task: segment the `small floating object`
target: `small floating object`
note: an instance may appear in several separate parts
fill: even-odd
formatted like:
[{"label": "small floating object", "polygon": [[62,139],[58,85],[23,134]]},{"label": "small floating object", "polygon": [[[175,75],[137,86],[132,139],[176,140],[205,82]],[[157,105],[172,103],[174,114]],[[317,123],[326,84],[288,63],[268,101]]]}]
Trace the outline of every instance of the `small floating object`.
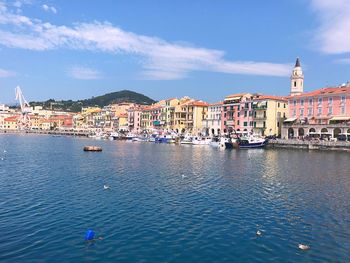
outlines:
[{"label": "small floating object", "polygon": [[263,233],[259,230],[257,230],[256,235],[258,236],[262,236]]},{"label": "small floating object", "polygon": [[93,240],[95,236],[95,232],[93,230],[89,229],[89,231],[88,229],[85,235],[85,241],[89,241]]},{"label": "small floating object", "polygon": [[103,186],[104,190],[109,190],[110,188],[110,186],[106,185]]},{"label": "small floating object", "polygon": [[7,151],[5,150],[2,152],[7,153]]},{"label": "small floating object", "polygon": [[102,151],[102,147],[96,146],[85,146],[84,149],[84,151],[101,152]]},{"label": "small floating object", "polygon": [[310,248],[310,246],[302,244],[299,244],[298,247],[299,249],[304,250],[309,250]]},{"label": "small floating object", "polygon": [[185,178],[186,177],[183,173],[182,176],[182,178]]}]

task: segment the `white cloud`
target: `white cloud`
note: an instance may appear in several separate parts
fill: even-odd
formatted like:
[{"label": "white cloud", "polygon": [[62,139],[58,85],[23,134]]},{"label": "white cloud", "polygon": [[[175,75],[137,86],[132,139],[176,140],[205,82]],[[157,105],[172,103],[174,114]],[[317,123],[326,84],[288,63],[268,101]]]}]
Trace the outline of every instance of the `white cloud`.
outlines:
[{"label": "white cloud", "polygon": [[47,4],[43,4],[42,7],[42,9],[48,12],[50,11],[54,13],[55,15],[57,13],[57,9],[56,8],[52,6],[48,6]]},{"label": "white cloud", "polygon": [[350,0],[312,0],[312,8],[316,13],[319,19],[320,26],[315,33],[316,37],[315,38],[316,44],[322,52],[330,54],[339,54],[346,53],[350,52],[350,36],[349,32],[350,24]]},{"label": "white cloud", "polygon": [[100,71],[93,69],[85,67],[80,67],[76,66],[71,68],[68,70],[68,76],[69,76],[76,79],[87,80],[101,79],[102,78],[102,74]]},{"label": "white cloud", "polygon": [[[76,23],[72,26],[60,26],[16,14],[7,9],[6,6],[0,7],[0,27],[2,23],[6,29],[0,29],[0,45],[15,48],[19,48],[31,50],[50,50],[62,48],[80,50],[84,50],[104,52],[115,54],[122,53],[136,56],[143,68],[143,75],[149,79],[180,79],[186,77],[191,71],[204,71],[219,72],[231,74],[243,74],[269,76],[288,76],[292,65],[276,63],[247,61],[230,61],[226,59],[223,51],[197,47],[181,43],[173,43],[154,37],[140,35],[126,31],[107,22]],[[46,5],[45,9],[50,7]]]},{"label": "white cloud", "polygon": [[16,73],[11,71],[5,70],[0,68],[0,78],[3,78],[12,77],[16,75]]}]

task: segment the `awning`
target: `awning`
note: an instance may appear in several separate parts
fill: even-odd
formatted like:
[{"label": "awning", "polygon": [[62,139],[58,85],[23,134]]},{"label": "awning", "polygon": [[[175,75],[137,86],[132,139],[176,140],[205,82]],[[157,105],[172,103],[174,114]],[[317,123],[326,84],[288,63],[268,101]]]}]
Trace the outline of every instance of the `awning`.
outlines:
[{"label": "awning", "polygon": [[342,116],[338,116],[340,117],[334,117],[329,120],[331,121],[345,121],[350,120],[350,117]]},{"label": "awning", "polygon": [[285,120],[283,121],[285,122],[293,122],[298,118],[289,118]]}]

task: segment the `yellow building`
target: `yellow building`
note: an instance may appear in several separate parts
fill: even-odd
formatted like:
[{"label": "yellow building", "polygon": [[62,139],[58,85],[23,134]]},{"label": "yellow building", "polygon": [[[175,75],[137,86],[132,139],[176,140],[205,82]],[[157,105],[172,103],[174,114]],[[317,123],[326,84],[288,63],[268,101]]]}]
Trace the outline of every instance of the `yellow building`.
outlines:
[{"label": "yellow building", "polygon": [[180,100],[177,106],[175,106],[174,119],[174,130],[179,133],[188,133],[192,134],[197,135],[203,131],[203,121],[207,113],[208,103],[202,101],[196,100],[191,99],[187,97],[180,99]]},{"label": "yellow building", "polygon": [[253,112],[253,132],[258,135],[265,136],[270,136],[274,135],[279,136],[281,135],[281,130],[283,122],[288,116],[288,101],[284,97],[263,95],[258,95],[253,98],[252,106]]},{"label": "yellow building", "polygon": [[19,116],[10,116],[12,117],[8,117],[3,120],[3,129],[8,130],[17,130],[19,127]]}]

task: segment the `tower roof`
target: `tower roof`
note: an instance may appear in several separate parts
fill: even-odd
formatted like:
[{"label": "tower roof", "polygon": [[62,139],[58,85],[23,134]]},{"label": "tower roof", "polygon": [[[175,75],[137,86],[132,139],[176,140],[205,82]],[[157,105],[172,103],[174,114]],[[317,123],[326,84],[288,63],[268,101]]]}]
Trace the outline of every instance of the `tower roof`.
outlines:
[{"label": "tower roof", "polygon": [[295,65],[295,67],[301,67],[301,66],[300,62],[299,57],[297,57]]}]

